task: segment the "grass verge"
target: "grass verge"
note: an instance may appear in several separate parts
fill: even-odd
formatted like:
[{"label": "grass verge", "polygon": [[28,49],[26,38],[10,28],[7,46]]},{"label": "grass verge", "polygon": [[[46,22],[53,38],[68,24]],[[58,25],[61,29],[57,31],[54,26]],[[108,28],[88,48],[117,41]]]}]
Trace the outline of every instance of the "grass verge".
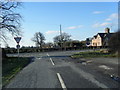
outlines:
[{"label": "grass verge", "polygon": [[74,58],[90,58],[103,57],[117,57],[118,55],[111,53],[106,53],[98,51],[89,51],[85,52],[80,52],[72,55],[71,57]]},{"label": "grass verge", "polygon": [[2,64],[2,85],[3,87],[8,84],[13,77],[24,67],[30,63],[30,58],[22,57],[16,58],[18,57],[8,57],[5,59],[3,59]]}]

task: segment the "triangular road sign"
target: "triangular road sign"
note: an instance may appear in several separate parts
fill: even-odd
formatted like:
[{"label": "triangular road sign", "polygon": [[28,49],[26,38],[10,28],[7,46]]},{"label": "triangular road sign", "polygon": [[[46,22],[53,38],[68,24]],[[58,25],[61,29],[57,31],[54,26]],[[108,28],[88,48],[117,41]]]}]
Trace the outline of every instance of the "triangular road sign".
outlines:
[{"label": "triangular road sign", "polygon": [[18,44],[20,42],[21,38],[22,37],[14,37],[15,40]]}]

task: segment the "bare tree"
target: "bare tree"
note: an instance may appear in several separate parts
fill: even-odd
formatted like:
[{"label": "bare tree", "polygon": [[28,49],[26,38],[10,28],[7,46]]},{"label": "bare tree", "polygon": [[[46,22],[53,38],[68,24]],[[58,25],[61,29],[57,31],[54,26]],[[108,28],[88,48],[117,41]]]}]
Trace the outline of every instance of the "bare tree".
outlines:
[{"label": "bare tree", "polygon": [[45,47],[50,48],[52,48],[54,46],[52,42],[47,42],[46,44],[45,42]]},{"label": "bare tree", "polygon": [[45,38],[43,34],[40,32],[36,32],[34,35],[34,36],[31,40],[35,42],[37,46],[38,45],[42,51],[42,45],[44,45]]},{"label": "bare tree", "polygon": [[62,33],[62,35],[55,36],[54,38],[54,42],[59,43],[60,42],[64,42],[72,40],[69,38],[72,36],[66,33]]},{"label": "bare tree", "polygon": [[13,1],[9,1],[5,0],[7,1],[0,1],[0,32],[1,36],[0,34],[0,39],[4,40],[5,42],[7,38],[6,32],[8,32],[12,34],[12,35],[16,35],[16,36],[20,34],[20,30],[21,24],[20,25],[21,15],[18,13],[16,13],[16,9],[20,6],[21,6],[21,3],[19,2]]},{"label": "bare tree", "polygon": [[[8,38],[6,34],[8,33],[6,32],[13,34],[11,35],[16,35],[16,36],[20,34],[20,30],[21,24],[20,25],[21,15],[18,13],[16,13],[16,9],[20,6],[21,6],[21,3],[19,2],[14,1],[10,0],[12,1],[8,0],[2,0],[4,1],[1,0],[0,3],[0,41],[5,41],[3,42],[8,43],[6,41]],[[2,50],[2,57],[5,58],[6,58],[6,54],[5,50]]]},{"label": "bare tree", "polygon": [[70,37],[72,36],[66,33],[62,33],[62,35],[55,36],[54,38],[53,38],[55,43],[56,43],[61,47],[65,46],[64,47],[64,49],[66,45],[65,44],[66,42],[71,40]]}]

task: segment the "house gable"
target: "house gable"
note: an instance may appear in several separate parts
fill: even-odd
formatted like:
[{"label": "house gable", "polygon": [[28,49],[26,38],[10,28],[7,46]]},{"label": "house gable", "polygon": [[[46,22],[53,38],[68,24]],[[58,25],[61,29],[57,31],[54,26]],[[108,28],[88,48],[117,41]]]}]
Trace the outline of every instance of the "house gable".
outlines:
[{"label": "house gable", "polygon": [[106,28],[105,31],[105,33],[98,33],[97,35],[93,36],[92,42],[92,46],[108,46],[108,42],[111,37],[114,33],[110,33],[110,29],[108,28]]}]

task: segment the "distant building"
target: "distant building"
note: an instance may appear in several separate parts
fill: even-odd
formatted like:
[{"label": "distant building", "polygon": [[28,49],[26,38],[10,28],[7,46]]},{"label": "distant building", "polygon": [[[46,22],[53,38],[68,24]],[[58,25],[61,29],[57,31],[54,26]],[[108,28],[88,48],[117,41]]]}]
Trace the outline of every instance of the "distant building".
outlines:
[{"label": "distant building", "polygon": [[110,38],[114,33],[110,33],[110,28],[105,28],[105,33],[98,33],[97,35],[93,36],[91,44],[93,44],[90,46],[108,46],[108,42]]}]

